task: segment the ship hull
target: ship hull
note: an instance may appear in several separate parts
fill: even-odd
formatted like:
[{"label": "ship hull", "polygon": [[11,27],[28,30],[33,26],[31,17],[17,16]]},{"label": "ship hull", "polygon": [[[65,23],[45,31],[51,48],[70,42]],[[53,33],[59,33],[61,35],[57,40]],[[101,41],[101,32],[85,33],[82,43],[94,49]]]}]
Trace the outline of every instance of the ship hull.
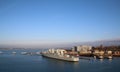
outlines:
[{"label": "ship hull", "polygon": [[56,55],[48,54],[42,54],[42,56],[55,59],[67,61],[75,62],[79,61],[79,58],[70,58],[63,56]]}]

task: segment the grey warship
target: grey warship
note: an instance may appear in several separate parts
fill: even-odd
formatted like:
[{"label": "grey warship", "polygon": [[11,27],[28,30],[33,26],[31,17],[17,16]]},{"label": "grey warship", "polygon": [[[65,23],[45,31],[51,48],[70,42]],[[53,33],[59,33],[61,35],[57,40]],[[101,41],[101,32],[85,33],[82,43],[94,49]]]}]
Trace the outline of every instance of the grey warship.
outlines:
[{"label": "grey warship", "polygon": [[75,62],[79,61],[79,57],[77,57],[66,54],[66,50],[62,49],[55,49],[57,50],[53,49],[49,49],[49,50],[42,52],[41,51],[41,55],[47,57],[56,59],[61,60],[68,61]]}]

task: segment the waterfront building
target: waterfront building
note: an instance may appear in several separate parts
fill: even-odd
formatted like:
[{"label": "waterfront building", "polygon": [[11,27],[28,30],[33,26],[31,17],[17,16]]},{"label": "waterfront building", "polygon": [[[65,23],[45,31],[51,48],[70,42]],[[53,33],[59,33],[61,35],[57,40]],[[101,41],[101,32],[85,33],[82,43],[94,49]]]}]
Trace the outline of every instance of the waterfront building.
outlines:
[{"label": "waterfront building", "polygon": [[93,54],[96,55],[103,55],[105,52],[101,50],[94,50]]},{"label": "waterfront building", "polygon": [[120,58],[120,51],[114,51],[113,54],[115,56],[119,56]]},{"label": "waterfront building", "polygon": [[80,53],[81,54],[91,53],[92,47],[93,46],[83,45],[79,45],[81,46],[76,46],[71,49],[74,51],[76,51]]}]

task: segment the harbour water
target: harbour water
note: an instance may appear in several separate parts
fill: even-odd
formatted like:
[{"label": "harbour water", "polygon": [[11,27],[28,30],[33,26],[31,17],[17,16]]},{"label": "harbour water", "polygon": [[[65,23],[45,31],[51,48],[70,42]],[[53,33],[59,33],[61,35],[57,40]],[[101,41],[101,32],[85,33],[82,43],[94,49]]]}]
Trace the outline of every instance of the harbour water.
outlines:
[{"label": "harbour water", "polygon": [[[40,55],[24,55],[20,54],[20,52],[24,51],[22,50],[2,50],[3,54],[0,54],[0,72],[120,72],[120,58],[113,58],[112,60],[106,59],[102,59],[104,60],[90,58],[90,60],[84,59],[80,59],[80,61],[78,62],[70,62],[64,61],[53,59],[43,57]],[[24,50],[25,51],[33,52],[37,52],[39,50]],[[13,51],[17,52],[15,53],[17,54],[12,54]]]}]

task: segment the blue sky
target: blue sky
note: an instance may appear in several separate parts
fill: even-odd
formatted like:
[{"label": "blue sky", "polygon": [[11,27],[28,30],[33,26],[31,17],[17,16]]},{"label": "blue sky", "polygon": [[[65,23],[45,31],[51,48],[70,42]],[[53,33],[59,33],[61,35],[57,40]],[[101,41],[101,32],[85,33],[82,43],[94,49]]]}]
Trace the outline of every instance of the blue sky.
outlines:
[{"label": "blue sky", "polygon": [[77,42],[92,41],[101,40],[112,39],[116,39],[120,38],[120,1],[118,0],[0,0],[0,44],[47,44],[56,43]]}]

